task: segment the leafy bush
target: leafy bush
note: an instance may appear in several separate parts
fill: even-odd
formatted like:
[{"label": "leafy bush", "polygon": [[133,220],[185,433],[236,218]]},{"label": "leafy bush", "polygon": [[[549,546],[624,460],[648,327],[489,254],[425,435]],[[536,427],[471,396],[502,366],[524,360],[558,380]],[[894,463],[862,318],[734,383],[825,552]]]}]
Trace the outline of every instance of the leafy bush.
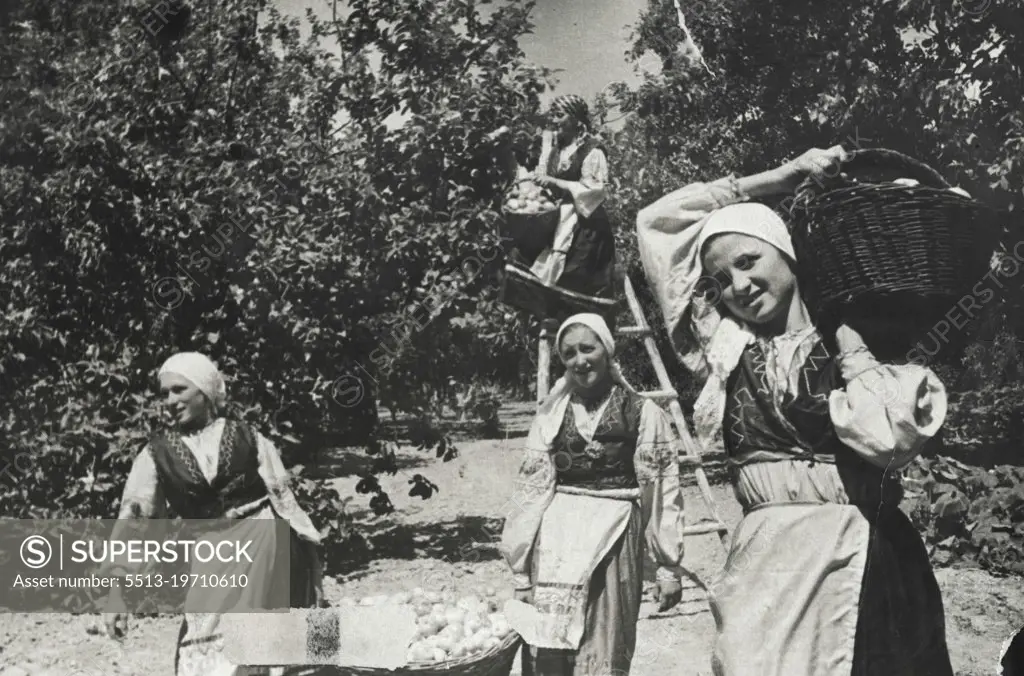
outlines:
[{"label": "leafy bush", "polygon": [[1000,572],[1024,573],[1024,561],[1020,554],[1024,539],[1024,430],[1020,420],[1020,411],[1024,401],[1024,384],[1017,384],[972,390],[952,395],[949,412],[943,431],[943,447],[936,456],[921,458],[905,472],[909,498],[905,507],[932,550],[933,559],[941,565],[966,560]]},{"label": "leafy bush", "polygon": [[1024,383],[1017,382],[1011,384],[968,391],[951,395],[950,407],[944,427],[944,442],[948,448],[947,453],[973,465],[990,467],[995,464],[1007,464],[1024,465],[1024,425],[1020,413],[1024,404]]},{"label": "leafy bush", "polygon": [[1003,573],[1024,574],[1024,559],[1021,555],[1024,535],[1024,468],[1002,465],[988,470],[963,464],[951,458],[937,457],[918,461],[906,471],[906,483],[912,491],[905,508],[931,550],[933,560],[940,565],[959,561],[975,561],[986,568]]},{"label": "leafy bush", "polygon": [[[204,6],[32,0],[0,15],[0,53],[16,69],[0,83],[0,103],[5,111],[0,138],[0,345],[3,462],[19,477],[0,488],[0,511],[15,516],[52,513],[111,516],[130,461],[159,420],[150,399],[156,367],[173,351],[192,348],[210,354],[228,375],[236,413],[277,439],[290,462],[302,461],[324,445],[377,443],[376,405],[426,416],[432,392],[475,377],[516,380],[509,366],[525,343],[517,319],[497,306],[490,274],[501,264],[494,205],[505,177],[483,135],[535,113],[546,74],[525,61],[517,41],[529,28],[529,5],[495,5],[483,17],[471,0],[350,2],[348,15],[331,24],[309,17],[310,37],[264,0],[232,0]],[[372,504],[385,510],[387,497],[375,492]]]}]

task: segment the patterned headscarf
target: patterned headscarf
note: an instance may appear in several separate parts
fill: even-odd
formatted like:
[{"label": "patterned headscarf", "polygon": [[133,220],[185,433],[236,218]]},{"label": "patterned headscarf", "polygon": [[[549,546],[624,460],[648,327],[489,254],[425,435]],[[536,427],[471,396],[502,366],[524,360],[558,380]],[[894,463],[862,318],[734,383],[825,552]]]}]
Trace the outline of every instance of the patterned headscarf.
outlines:
[{"label": "patterned headscarf", "polygon": [[160,369],[159,374],[171,373],[181,376],[196,386],[211,402],[217,412],[222,412],[227,402],[226,382],[214,362],[204,355],[197,352],[180,352],[167,359]]},{"label": "patterned headscarf", "polygon": [[551,104],[550,111],[561,114],[565,114],[577,120],[583,127],[589,131],[591,127],[588,104],[582,97],[573,94],[558,96]]}]

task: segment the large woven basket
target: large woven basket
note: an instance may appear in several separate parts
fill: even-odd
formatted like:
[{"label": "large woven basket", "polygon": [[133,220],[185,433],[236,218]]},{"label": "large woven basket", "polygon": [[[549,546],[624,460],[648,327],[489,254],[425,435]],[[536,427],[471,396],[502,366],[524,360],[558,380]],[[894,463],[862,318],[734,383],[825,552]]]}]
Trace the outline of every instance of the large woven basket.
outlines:
[{"label": "large woven basket", "polygon": [[404,667],[393,671],[385,669],[352,667],[337,667],[330,670],[331,676],[509,676],[517,653],[523,641],[517,633],[512,632],[504,638],[501,644],[491,650],[465,657],[438,663],[411,663]]},{"label": "large woven basket", "polygon": [[531,264],[543,250],[552,245],[560,218],[560,210],[558,206],[548,210],[535,213],[528,213],[520,211],[510,211],[503,204],[502,211],[501,237],[507,251],[517,250],[518,254],[527,264]]},{"label": "large woven basket", "polygon": [[[856,325],[879,358],[899,359],[932,330],[989,271],[1001,234],[1001,216],[977,201],[950,190],[951,186],[933,168],[892,150],[871,149],[855,152],[830,178],[806,180],[797,190],[791,216],[791,226],[806,302],[819,327],[830,332],[842,321],[858,320]],[[962,325],[956,332],[945,331],[942,359],[957,357],[970,332]],[[916,179],[920,185],[910,186],[894,182],[900,178]]]}]

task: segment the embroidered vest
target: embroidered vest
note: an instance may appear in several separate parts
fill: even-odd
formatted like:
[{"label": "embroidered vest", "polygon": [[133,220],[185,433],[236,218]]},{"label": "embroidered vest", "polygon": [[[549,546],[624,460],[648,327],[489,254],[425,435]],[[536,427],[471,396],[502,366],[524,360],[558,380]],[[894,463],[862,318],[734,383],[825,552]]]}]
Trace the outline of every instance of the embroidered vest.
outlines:
[{"label": "embroidered vest", "polygon": [[586,441],[577,429],[572,406],[568,406],[561,426],[554,442],[554,459],[556,466],[556,484],[597,490],[613,488],[637,488],[638,484],[633,458],[638,440],[641,410],[644,403],[643,398],[616,387],[601,419],[598,423],[592,441]]},{"label": "embroidered vest", "polygon": [[221,518],[227,510],[237,508],[267,496],[267,489],[258,469],[258,454],[255,435],[244,423],[227,419],[220,444],[216,476],[211,484],[204,476],[194,455],[177,433],[159,433],[151,439],[150,444],[161,488],[172,511],[178,516],[188,519],[206,519]]},{"label": "embroidered vest", "polygon": [[[767,376],[767,359],[762,347],[756,343],[748,346],[728,382],[728,395],[723,427],[726,450],[730,457],[739,458],[752,452],[772,452],[786,457],[801,456],[831,462],[840,443],[830,422],[828,396],[832,390],[843,386],[838,365],[820,341],[813,349],[800,370],[799,385],[797,395],[786,395],[780,406],[784,419],[780,419]],[[796,431],[796,435],[787,427],[786,422]]]},{"label": "embroidered vest", "polygon": [[801,367],[797,394],[786,394],[780,405],[782,419],[772,402],[773,395],[767,379],[767,360],[761,345],[753,344],[746,349],[739,364],[730,376],[723,429],[727,456],[741,462],[755,453],[758,461],[799,459],[835,464],[851,504],[875,507],[884,504],[891,507],[899,504],[903,493],[898,477],[884,473],[863,459],[839,439],[830,418],[829,395],[833,390],[845,387],[839,363],[820,340]]}]

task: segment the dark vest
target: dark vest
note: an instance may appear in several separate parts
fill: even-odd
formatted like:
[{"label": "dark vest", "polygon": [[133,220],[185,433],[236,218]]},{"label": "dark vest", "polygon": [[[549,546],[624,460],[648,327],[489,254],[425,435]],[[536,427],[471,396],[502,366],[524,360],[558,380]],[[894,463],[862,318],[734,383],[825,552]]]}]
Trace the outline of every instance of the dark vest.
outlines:
[{"label": "dark vest", "polygon": [[267,496],[267,489],[258,469],[258,454],[255,435],[244,423],[227,419],[220,445],[217,472],[212,484],[205,478],[195,458],[177,433],[159,433],[151,438],[150,445],[160,484],[169,505],[176,515],[188,519],[210,519],[222,517],[227,510],[237,508]]},{"label": "dark vest", "polygon": [[555,178],[573,181],[579,181],[582,176],[582,167],[586,158],[592,150],[599,149],[605,152],[605,149],[597,139],[593,137],[588,137],[575,152],[568,168],[564,171],[553,174]]},{"label": "dark vest", "polygon": [[556,465],[556,484],[590,489],[635,488],[639,487],[633,462],[640,426],[640,416],[644,399],[617,386],[611,396],[611,400],[597,426],[592,442],[588,442],[578,433],[572,408],[568,406],[554,444],[554,458]]},{"label": "dark vest", "polygon": [[795,435],[783,423],[772,404],[772,394],[767,379],[767,361],[762,346],[756,343],[747,347],[738,365],[728,379],[726,408],[723,423],[724,441],[727,454],[731,459],[740,459],[754,452],[766,453],[765,461],[782,460],[797,458],[835,464],[852,504],[876,508],[882,504],[892,507],[900,502],[903,492],[898,478],[884,473],[863,459],[840,440],[831,421],[828,400],[830,392],[846,387],[836,358],[820,340],[801,367],[797,394],[785,396],[779,407],[785,420],[796,431]]},{"label": "dark vest", "polygon": [[838,364],[820,341],[801,367],[797,396],[787,396],[780,406],[785,418],[799,433],[798,439],[785,427],[775,411],[767,378],[767,360],[761,345],[756,342],[747,347],[738,365],[730,375],[727,386],[728,395],[723,425],[726,450],[729,456],[738,457],[753,451],[777,451],[793,455],[793,447],[801,448],[803,456],[831,462],[841,445],[830,422],[828,396],[832,390],[843,387]]}]

